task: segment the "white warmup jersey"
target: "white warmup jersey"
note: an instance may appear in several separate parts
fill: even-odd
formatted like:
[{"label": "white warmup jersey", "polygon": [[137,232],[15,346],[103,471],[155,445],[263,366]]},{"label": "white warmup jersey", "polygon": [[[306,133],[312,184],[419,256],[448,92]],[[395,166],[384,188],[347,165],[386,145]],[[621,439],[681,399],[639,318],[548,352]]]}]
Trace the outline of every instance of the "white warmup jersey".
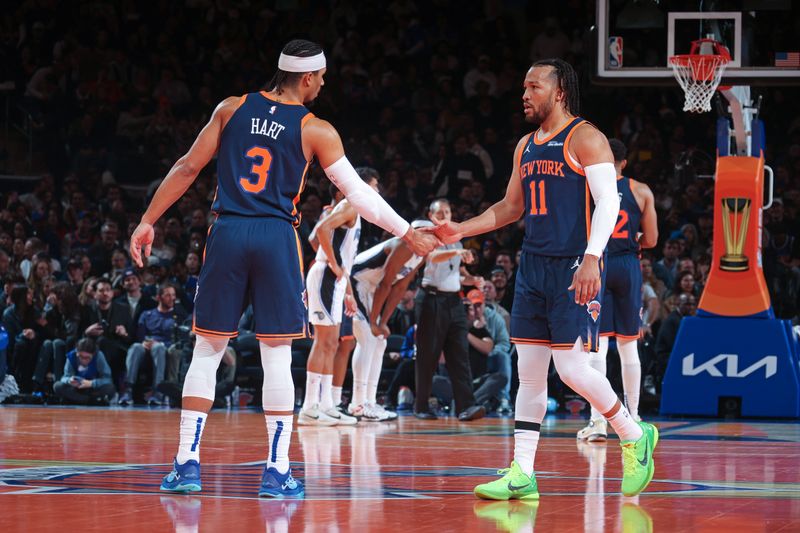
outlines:
[{"label": "white warmup jersey", "polygon": [[[388,245],[400,239],[395,237],[372,247],[356,256],[351,275],[351,281],[358,303],[359,311],[356,315],[356,319],[367,320],[371,309],[375,290],[383,278],[388,255],[384,250]],[[417,255],[413,255],[401,268],[396,275],[394,282],[402,280],[419,265],[423,258]]]},{"label": "white warmup jersey", "polygon": [[[342,322],[344,297],[346,293],[347,277],[342,277],[338,281],[328,265],[328,258],[320,245],[318,249],[314,265],[309,270],[306,282],[308,297],[309,322],[315,325],[333,326]],[[357,251],[361,230],[361,217],[357,216],[355,222],[352,227],[342,226],[334,229],[332,236],[332,245],[336,260],[346,273],[350,272],[353,267]]]}]

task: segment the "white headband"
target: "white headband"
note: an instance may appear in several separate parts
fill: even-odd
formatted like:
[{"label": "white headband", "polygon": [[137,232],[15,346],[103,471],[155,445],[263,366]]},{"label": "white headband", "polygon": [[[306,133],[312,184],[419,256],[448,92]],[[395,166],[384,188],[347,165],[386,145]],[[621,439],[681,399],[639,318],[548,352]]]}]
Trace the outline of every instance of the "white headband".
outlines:
[{"label": "white headband", "polygon": [[286,72],[297,72],[301,73],[310,72],[314,72],[326,67],[326,61],[324,53],[320,52],[319,54],[307,57],[302,57],[292,56],[281,53],[279,57],[278,66],[279,69]]}]

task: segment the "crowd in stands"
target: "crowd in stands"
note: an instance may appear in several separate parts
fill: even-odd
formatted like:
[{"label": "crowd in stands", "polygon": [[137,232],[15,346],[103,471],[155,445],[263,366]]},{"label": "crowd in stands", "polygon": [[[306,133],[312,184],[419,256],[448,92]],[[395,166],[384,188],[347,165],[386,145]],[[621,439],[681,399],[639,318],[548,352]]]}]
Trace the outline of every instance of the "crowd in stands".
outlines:
[{"label": "crowd in stands", "polygon": [[[642,350],[647,392],[656,393],[677,319],[691,313],[701,296],[711,263],[713,181],[695,176],[712,173],[715,116],[680,113],[683,94],[677,89],[593,86],[588,31],[594,20],[594,3],[576,0],[554,4],[393,0],[384,4],[346,0],[324,3],[278,2],[268,8],[257,2],[220,0],[168,2],[13,0],[0,17],[0,81],[15,82],[8,93],[12,139],[0,153],[4,174],[36,174],[36,181],[5,182],[0,193],[0,310],[8,341],[0,361],[0,377],[11,374],[23,393],[83,402],[111,400],[168,403],[170,389],[159,385],[179,382],[205,240],[213,215],[209,210],[216,186],[213,162],[156,226],[152,253],[143,269],[132,268],[127,241],[160,179],[189,146],[222,98],[263,89],[274,71],[281,46],[299,35],[323,43],[328,59],[326,84],[311,110],[339,129],[350,161],[379,169],[383,196],[408,219],[420,217],[433,197],[449,198],[455,221],[479,214],[504,194],[516,142],[532,128],[522,120],[521,83],[530,61],[551,56],[566,58],[580,72],[583,115],[628,146],[627,174],[649,185],[655,194],[661,241],[642,256],[645,302]],[[763,88],[768,161],[775,170],[775,204],[763,214],[763,263],[776,315],[797,321],[800,286],[800,104],[782,87]],[[523,230],[518,224],[464,242],[478,256],[469,271],[486,279],[483,298],[469,296],[478,335],[507,324]],[[330,197],[324,173],[314,165],[301,200],[302,222],[299,229],[307,263],[314,257],[306,240]],[[412,325],[413,291],[401,304],[393,333],[404,336]],[[236,347],[224,366],[228,394],[244,348]],[[15,125],[26,124],[33,146],[28,170]],[[363,249],[383,238],[378,228],[366,227],[360,244]],[[514,381],[500,394],[514,398]]]}]

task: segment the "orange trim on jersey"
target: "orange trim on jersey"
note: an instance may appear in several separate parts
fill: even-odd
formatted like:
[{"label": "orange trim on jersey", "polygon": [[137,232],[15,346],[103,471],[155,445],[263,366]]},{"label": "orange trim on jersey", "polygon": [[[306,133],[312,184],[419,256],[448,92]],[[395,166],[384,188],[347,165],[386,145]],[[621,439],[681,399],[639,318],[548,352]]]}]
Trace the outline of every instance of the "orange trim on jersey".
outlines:
[{"label": "orange trim on jersey", "polygon": [[202,262],[205,263],[207,245],[208,243],[208,239],[210,236],[211,231],[218,215],[215,217],[215,221],[210,224],[208,229],[207,232],[207,236],[206,241],[204,244],[203,252],[202,257]]},{"label": "orange trim on jersey", "polygon": [[300,270],[301,272],[301,277],[305,280],[305,274],[303,260],[303,256],[301,242],[298,234],[296,228],[293,228],[295,233],[297,250]]},{"label": "orange trim on jersey", "polygon": [[310,119],[315,118],[315,115],[310,112],[304,116],[301,120],[301,130],[306,124]]},{"label": "orange trim on jersey", "polygon": [[303,104],[299,102],[293,101],[282,101],[274,100],[276,99],[270,97],[266,91],[260,91],[259,95],[260,94],[266,99],[272,102],[273,102],[290,105],[298,105],[302,106]]},{"label": "orange trim on jersey", "polygon": [[570,140],[572,136],[575,132],[582,124],[587,123],[585,120],[581,120],[568,134],[564,142],[563,149],[564,158],[567,164],[572,170],[580,175],[585,176],[585,170],[579,167],[574,164],[573,159],[569,153],[568,148]]},{"label": "orange trim on jersey", "polygon": [[616,333],[614,332],[608,332],[606,333],[600,333],[599,336],[602,337],[616,337]]},{"label": "orange trim on jersey", "polygon": [[255,335],[257,339],[292,339],[305,338],[309,335],[306,331],[298,333],[290,334],[257,334]]},{"label": "orange trim on jersey", "polygon": [[241,96],[237,105],[237,110],[245,102],[248,95],[246,92],[245,94]]},{"label": "orange trim on jersey", "polygon": [[627,335],[615,334],[615,335],[617,339],[630,340],[638,340],[641,336],[641,334],[633,335]]},{"label": "orange trim on jersey", "polygon": [[591,215],[590,202],[591,192],[588,185],[588,179],[585,183],[585,221],[586,233],[587,247],[590,238],[591,232]]},{"label": "orange trim on jersey", "polygon": [[[294,217],[298,216],[297,205],[299,202],[306,183],[306,179],[310,165],[310,161],[307,161],[305,168],[304,168],[299,189],[296,195],[292,201],[293,205],[293,209],[291,215]],[[294,224],[296,228],[299,225],[301,220],[299,217]]]},{"label": "orange trim on jersey", "polygon": [[510,340],[516,344],[537,345],[541,345],[550,346],[550,340],[536,339],[521,338],[515,337],[511,337]]},{"label": "orange trim on jersey", "polygon": [[[524,149],[528,144],[530,140],[531,134],[532,136],[534,132],[532,132],[527,135],[523,144],[523,149],[520,153],[519,158],[518,156],[516,168],[519,169],[521,165],[521,160],[524,153]],[[521,177],[521,173],[520,171],[520,175]]]},{"label": "orange trim on jersey", "polygon": [[[548,137],[542,140],[538,140],[538,135],[536,135],[541,128],[537,129],[534,133],[533,141],[537,145],[541,145],[548,142],[563,131],[567,127],[575,121],[578,117],[573,117],[573,119],[567,122],[555,131],[551,133]],[[566,147],[566,141],[565,144]]]}]

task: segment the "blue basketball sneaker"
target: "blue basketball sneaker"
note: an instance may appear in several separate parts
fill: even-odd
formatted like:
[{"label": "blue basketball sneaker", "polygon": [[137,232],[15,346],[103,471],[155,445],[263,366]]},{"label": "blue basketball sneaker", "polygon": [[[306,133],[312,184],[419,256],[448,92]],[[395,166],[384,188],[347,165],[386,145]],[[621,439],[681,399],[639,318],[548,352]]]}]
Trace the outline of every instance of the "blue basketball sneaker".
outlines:
[{"label": "blue basketball sneaker", "polygon": [[265,466],[259,491],[259,497],[270,497],[279,499],[286,498],[304,498],[304,487],[303,483],[293,478],[290,469],[284,474],[280,474],[273,466],[269,468]]},{"label": "blue basketball sneaker", "polygon": [[160,488],[162,491],[177,492],[184,493],[201,491],[200,465],[197,461],[189,460],[182,465],[177,463],[177,459],[175,459],[173,465],[173,470],[163,478]]}]

